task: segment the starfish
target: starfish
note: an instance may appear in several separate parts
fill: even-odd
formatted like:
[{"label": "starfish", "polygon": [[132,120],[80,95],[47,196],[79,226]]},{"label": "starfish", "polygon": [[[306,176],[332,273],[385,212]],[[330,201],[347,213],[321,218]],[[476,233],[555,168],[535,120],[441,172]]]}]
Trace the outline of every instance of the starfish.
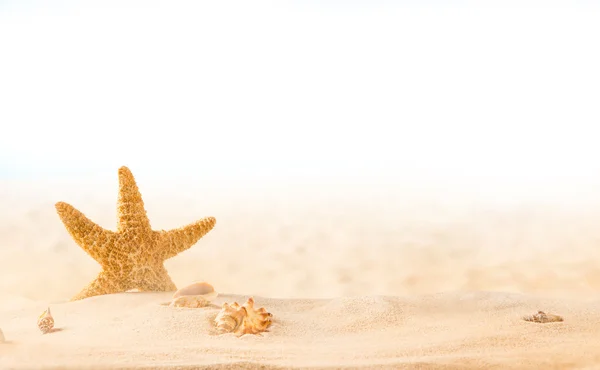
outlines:
[{"label": "starfish", "polygon": [[164,261],[188,249],[213,228],[216,223],[215,217],[206,217],[184,227],[167,231],[163,230],[157,231],[151,229],[142,198],[132,173],[126,166],[119,168],[119,195],[117,205],[118,224],[116,232],[102,228],[72,206],[61,201],[55,204],[57,212],[68,232],[78,245],[101,265],[102,271],[89,285],[71,299],[73,301],[93,296],[123,292],[134,289],[141,291],[173,291],[178,290],[164,267]]}]

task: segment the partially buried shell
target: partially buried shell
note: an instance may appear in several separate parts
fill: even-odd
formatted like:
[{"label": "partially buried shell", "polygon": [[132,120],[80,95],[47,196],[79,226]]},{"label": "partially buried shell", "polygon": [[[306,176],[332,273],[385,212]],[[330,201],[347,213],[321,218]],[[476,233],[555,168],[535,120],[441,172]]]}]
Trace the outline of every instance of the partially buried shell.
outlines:
[{"label": "partially buried shell", "polygon": [[172,300],[169,306],[176,307],[199,308],[207,306],[211,302],[200,295],[196,295],[194,296],[181,296]]},{"label": "partially buried shell", "polygon": [[240,336],[246,334],[257,334],[266,331],[272,322],[272,315],[263,307],[258,310],[254,309],[254,300],[251,296],[241,307],[236,301],[232,304],[224,303],[221,310],[215,318],[215,323],[219,334],[231,332]]},{"label": "partially buried shell", "polygon": [[49,333],[53,329],[54,325],[54,320],[51,314],[50,308],[48,307],[39,317],[37,323],[38,327],[43,334]]},{"label": "partially buried shell", "polygon": [[196,282],[180,289],[174,293],[170,306],[177,307],[198,308],[207,306],[218,294],[210,284],[205,282]]},{"label": "partially buried shell", "polygon": [[539,312],[533,315],[523,316],[523,320],[532,322],[541,323],[557,322],[561,322],[564,320],[561,316],[553,314],[548,314],[542,311],[537,311]]}]

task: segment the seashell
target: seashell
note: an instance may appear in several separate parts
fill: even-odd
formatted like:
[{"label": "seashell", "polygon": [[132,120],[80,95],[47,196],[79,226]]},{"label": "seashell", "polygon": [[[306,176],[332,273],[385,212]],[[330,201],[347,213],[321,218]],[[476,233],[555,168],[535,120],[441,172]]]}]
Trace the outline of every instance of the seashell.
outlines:
[{"label": "seashell", "polygon": [[205,298],[201,295],[185,295],[179,297],[172,300],[170,304],[171,307],[178,307],[197,308],[201,308],[206,306],[211,302]]},{"label": "seashell", "polygon": [[552,314],[548,314],[542,311],[538,311],[538,313],[533,315],[523,316],[523,320],[532,322],[541,323],[558,322],[562,322],[563,320],[562,316]]},{"label": "seashell", "polygon": [[243,327],[244,320],[247,315],[246,309],[241,307],[236,301],[231,305],[227,304],[229,303],[224,303],[221,310],[217,315],[215,319],[215,323],[217,327],[219,334],[230,332],[236,332],[236,329]]},{"label": "seashell", "polygon": [[197,282],[189,285],[178,290],[174,293],[173,298],[169,305],[169,306],[174,307],[201,308],[207,306],[219,294],[214,290],[213,286],[205,282]]},{"label": "seashell", "polygon": [[5,338],[3,333],[1,329],[0,330],[0,343],[1,343],[5,342]]},{"label": "seashell", "polygon": [[201,296],[207,300],[211,301],[218,296],[218,293],[216,292],[211,284],[204,282],[195,282],[176,291],[173,296],[173,299],[183,296]]},{"label": "seashell", "polygon": [[40,330],[43,334],[49,333],[53,329],[54,325],[54,320],[51,314],[49,306],[39,317],[37,323]]},{"label": "seashell", "polygon": [[244,305],[240,306],[236,301],[232,304],[224,303],[221,310],[215,318],[215,323],[219,334],[230,332],[237,334],[241,336],[245,334],[257,334],[266,331],[272,322],[272,315],[263,307],[258,310],[254,309],[254,300],[251,296]]}]

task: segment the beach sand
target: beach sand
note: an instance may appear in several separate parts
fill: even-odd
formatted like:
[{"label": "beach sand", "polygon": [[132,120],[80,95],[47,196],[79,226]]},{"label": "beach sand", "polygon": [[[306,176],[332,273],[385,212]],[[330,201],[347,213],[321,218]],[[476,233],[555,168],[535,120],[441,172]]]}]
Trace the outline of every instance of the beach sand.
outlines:
[{"label": "beach sand", "polygon": [[[451,198],[419,197],[388,189],[356,192],[283,190],[239,190],[191,187],[177,190],[152,185],[141,176],[136,176],[154,229],[175,228],[206,216],[216,216],[217,226],[190,249],[164,263],[178,288],[194,281],[209,281],[220,294],[210,307],[194,309],[163,306],[173,292],[132,292],[94,297],[74,302],[67,301],[99,273],[99,266],[72,241],[54,211],[55,201],[69,202],[103,227],[115,229],[116,181],[97,184],[3,182],[0,186],[0,326],[6,341],[0,344],[0,369],[123,369],[270,368],[509,369],[600,369],[600,213],[598,200],[556,203],[522,203],[502,205]],[[237,337],[232,334],[216,335],[213,322],[222,302],[243,302],[250,296],[273,314],[274,323],[267,333]],[[50,305],[58,330],[42,335],[36,325],[37,316]],[[521,320],[539,310],[564,316],[564,322],[540,324]]]}]

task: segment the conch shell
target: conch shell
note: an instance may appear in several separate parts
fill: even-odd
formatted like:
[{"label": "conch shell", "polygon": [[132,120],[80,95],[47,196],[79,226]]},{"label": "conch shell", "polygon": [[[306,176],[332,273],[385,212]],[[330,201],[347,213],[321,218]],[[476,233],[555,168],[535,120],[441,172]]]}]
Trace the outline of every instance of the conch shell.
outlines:
[{"label": "conch shell", "polygon": [[51,332],[54,326],[54,320],[51,314],[49,306],[39,317],[37,323],[38,327],[43,334],[47,334],[47,333]]},{"label": "conch shell", "polygon": [[564,320],[561,316],[553,314],[548,314],[542,311],[538,311],[538,313],[533,315],[523,316],[523,320],[532,322],[541,323],[557,322],[561,322]]},{"label": "conch shell", "polygon": [[177,307],[198,308],[207,306],[213,299],[217,297],[218,293],[214,290],[213,286],[205,282],[196,282],[180,289],[174,293],[170,306]]},{"label": "conch shell", "polygon": [[266,311],[264,307],[257,310],[254,309],[254,300],[251,296],[241,307],[236,301],[232,304],[224,303],[221,310],[215,318],[215,323],[219,334],[230,332],[237,334],[241,336],[245,334],[257,334],[266,331],[272,322],[272,314]]}]

